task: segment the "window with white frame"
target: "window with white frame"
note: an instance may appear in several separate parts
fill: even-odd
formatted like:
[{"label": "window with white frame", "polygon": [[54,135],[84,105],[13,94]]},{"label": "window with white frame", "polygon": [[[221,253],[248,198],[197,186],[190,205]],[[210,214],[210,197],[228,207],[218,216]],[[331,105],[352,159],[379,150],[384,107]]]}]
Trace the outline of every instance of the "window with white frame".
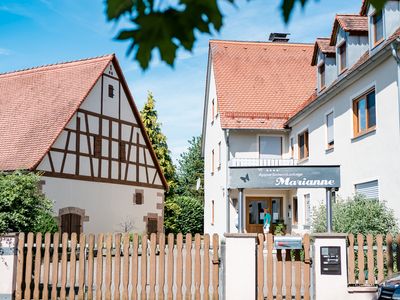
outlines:
[{"label": "window with white frame", "polygon": [[214,150],[213,148],[211,155],[211,174],[213,175],[215,171],[215,155]]},{"label": "window with white frame", "polygon": [[338,47],[339,61],[339,72],[342,73],[345,69],[346,71],[347,65],[346,48],[346,42],[344,42]]},{"label": "window with white frame", "polygon": [[218,145],[218,169],[222,168],[221,167],[221,142],[219,142]]},{"label": "window with white frame", "polygon": [[326,84],[325,75],[325,63],[322,63],[318,68],[319,78],[320,90],[324,89]]},{"label": "window with white frame", "polygon": [[355,190],[356,194],[362,195],[368,199],[374,199],[378,200],[379,198],[379,191],[378,180],[374,180],[372,181],[356,184],[355,186]]},{"label": "window with white frame", "polygon": [[310,194],[306,194],[304,195],[305,211],[305,225],[310,225],[311,223],[311,209]]},{"label": "window with white frame", "polygon": [[330,113],[326,115],[326,127],[327,133],[326,131],[327,137],[327,148],[329,149],[334,147],[334,116],[333,112],[330,112]]}]

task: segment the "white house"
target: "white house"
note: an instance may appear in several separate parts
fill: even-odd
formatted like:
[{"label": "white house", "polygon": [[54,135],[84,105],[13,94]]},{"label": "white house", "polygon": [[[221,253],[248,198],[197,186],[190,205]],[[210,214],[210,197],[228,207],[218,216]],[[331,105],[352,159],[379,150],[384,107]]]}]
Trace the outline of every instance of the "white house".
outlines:
[{"label": "white house", "polygon": [[376,11],[364,1],[360,14],[339,15],[335,17],[331,38],[317,38],[314,45],[294,44],[272,37],[272,42],[254,42],[210,41],[203,123],[203,153],[205,160],[205,232],[236,232],[241,222],[246,232],[261,232],[263,208],[269,208],[272,213],[273,223],[284,222],[288,231],[300,232],[309,230],[313,207],[325,201],[328,192],[323,188],[305,188],[301,186],[305,181],[293,188],[284,187],[262,188],[262,179],[258,188],[237,189],[232,183],[237,170],[244,170],[242,182],[252,179],[251,167],[257,169],[259,173],[279,171],[285,168],[303,172],[318,167],[340,166],[340,185],[335,196],[346,198],[358,193],[387,202],[389,207],[395,209],[396,216],[400,217],[399,191],[400,181],[398,174],[400,170],[400,87],[400,1],[388,1],[381,13]]},{"label": "white house", "polygon": [[55,203],[55,211],[62,232],[88,232],[93,233],[131,230],[142,232],[157,232],[163,230],[163,211],[164,195],[167,185],[118,62],[114,54],[101,57],[51,65],[7,73],[0,74],[0,171],[10,171],[20,169],[44,172],[41,187],[44,194]]}]

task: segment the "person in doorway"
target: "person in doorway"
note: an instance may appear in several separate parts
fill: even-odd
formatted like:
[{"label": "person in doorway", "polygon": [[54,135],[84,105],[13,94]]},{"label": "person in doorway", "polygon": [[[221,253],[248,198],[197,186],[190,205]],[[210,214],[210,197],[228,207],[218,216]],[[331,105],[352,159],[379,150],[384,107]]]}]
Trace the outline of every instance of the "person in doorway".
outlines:
[{"label": "person in doorway", "polygon": [[268,209],[266,208],[264,208],[264,222],[263,229],[265,234],[266,232],[266,234],[270,232],[271,216],[271,214],[270,214]]}]

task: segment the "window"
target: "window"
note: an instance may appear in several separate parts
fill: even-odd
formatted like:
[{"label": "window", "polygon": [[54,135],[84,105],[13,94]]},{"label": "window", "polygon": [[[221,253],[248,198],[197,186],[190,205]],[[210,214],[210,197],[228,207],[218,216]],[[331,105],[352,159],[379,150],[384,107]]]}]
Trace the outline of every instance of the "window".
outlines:
[{"label": "window", "polygon": [[134,204],[141,205],[143,204],[143,200],[144,196],[143,195],[143,191],[136,191],[134,195],[134,199],[133,200]]},{"label": "window", "polygon": [[376,125],[376,118],[375,95],[375,91],[373,90],[364,94],[358,98],[353,101],[353,121],[354,137],[364,133],[374,129]]},{"label": "window", "polygon": [[157,233],[158,222],[157,218],[149,217],[147,220],[147,234]]},{"label": "window", "polygon": [[212,165],[211,174],[214,174],[215,168],[215,161],[214,148],[212,151],[212,163],[211,161]]},{"label": "window", "polygon": [[114,98],[114,89],[113,85],[109,84],[111,85],[108,85],[108,95],[110,98]]},{"label": "window", "polygon": [[379,195],[378,180],[374,180],[374,181],[365,182],[365,183],[356,184],[355,187],[356,194],[359,194],[364,196],[369,199],[379,199]]},{"label": "window", "polygon": [[294,159],[294,138],[292,138],[294,137],[290,138],[290,144],[291,158]]},{"label": "window", "polygon": [[119,144],[119,161],[122,162],[126,162],[126,142],[120,141]]},{"label": "window", "polygon": [[260,159],[280,159],[282,156],[282,137],[276,136],[260,136],[259,139],[259,155]]},{"label": "window", "polygon": [[326,115],[327,140],[327,147],[328,149],[333,148],[334,144],[334,119],[333,112],[332,112]]},{"label": "window", "polygon": [[214,200],[212,200],[212,205],[211,220],[211,224],[213,227],[214,223]]},{"label": "window", "polygon": [[96,135],[94,139],[94,157],[99,158],[101,157],[102,148],[101,147],[102,143],[102,139],[100,135]]},{"label": "window", "polygon": [[215,102],[213,98],[212,101],[212,105],[211,110],[212,118],[212,122],[214,122],[215,116]]},{"label": "window", "polygon": [[219,142],[218,145],[218,169],[222,168],[221,167],[221,142]]},{"label": "window", "polygon": [[380,42],[383,38],[383,18],[382,11],[379,12],[372,16],[373,35],[373,37],[374,45],[375,45]]},{"label": "window", "polygon": [[61,215],[61,233],[67,232],[70,237],[73,232],[78,233],[78,237],[81,232],[81,216],[77,214],[69,213],[67,214]]},{"label": "window", "polygon": [[340,46],[339,47],[339,71],[342,72],[346,69],[346,43],[344,43]]},{"label": "window", "polygon": [[311,223],[311,207],[310,198],[310,194],[306,194],[304,195],[305,211],[305,225],[310,225]]},{"label": "window", "polygon": [[294,225],[298,223],[298,199],[297,197],[293,197],[292,206],[292,224],[294,224]]},{"label": "window", "polygon": [[324,87],[325,89],[325,64],[323,64],[319,66],[318,70],[319,74],[320,85],[320,89],[321,91]]},{"label": "window", "polygon": [[299,157],[300,161],[302,159],[308,158],[309,154],[309,146],[308,148],[309,141],[309,137],[308,130],[305,131],[298,135],[298,145]]}]

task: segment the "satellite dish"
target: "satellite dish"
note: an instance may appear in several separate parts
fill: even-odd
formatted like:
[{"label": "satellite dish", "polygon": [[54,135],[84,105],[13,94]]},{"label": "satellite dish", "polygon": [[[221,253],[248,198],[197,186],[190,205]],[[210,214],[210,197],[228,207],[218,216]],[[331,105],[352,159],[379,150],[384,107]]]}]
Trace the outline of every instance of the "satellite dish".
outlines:
[{"label": "satellite dish", "polygon": [[201,180],[199,177],[196,182],[196,190],[198,191],[200,189],[201,185]]}]

